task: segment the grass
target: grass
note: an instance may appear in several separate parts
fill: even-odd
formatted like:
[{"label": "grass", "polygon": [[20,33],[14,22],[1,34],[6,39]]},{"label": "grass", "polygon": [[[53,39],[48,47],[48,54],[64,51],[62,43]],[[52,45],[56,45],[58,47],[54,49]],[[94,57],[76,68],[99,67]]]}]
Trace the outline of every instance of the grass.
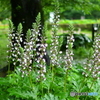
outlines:
[{"label": "grass", "polygon": [[9,42],[7,38],[7,36],[8,30],[1,30],[0,28],[0,68],[6,66],[7,64],[7,57],[6,59],[7,55],[7,45]]},{"label": "grass", "polygon": [[4,30],[9,28],[8,23],[8,22],[9,21],[5,20],[7,22],[0,22],[0,30]]},{"label": "grass", "polygon": [[92,31],[84,30],[82,30],[81,33],[86,35],[87,36],[92,39]]},{"label": "grass", "polygon": [[82,20],[60,20],[59,23],[60,25],[65,24],[97,24],[98,23],[99,25],[100,21],[99,19],[97,20],[88,19],[84,19]]},{"label": "grass", "polygon": [[0,22],[0,68],[1,68],[7,65],[7,46],[9,43],[8,38],[7,40],[7,35],[9,31],[8,32],[9,27],[8,24],[8,20],[3,20],[5,21]]}]

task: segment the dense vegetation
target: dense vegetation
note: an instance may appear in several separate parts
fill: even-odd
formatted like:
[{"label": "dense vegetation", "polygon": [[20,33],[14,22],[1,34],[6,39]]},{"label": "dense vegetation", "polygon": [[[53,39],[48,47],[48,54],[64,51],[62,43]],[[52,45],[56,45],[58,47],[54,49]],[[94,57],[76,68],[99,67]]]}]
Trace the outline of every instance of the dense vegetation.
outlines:
[{"label": "dense vegetation", "polygon": [[[53,22],[45,24],[43,29],[41,23],[40,13],[36,18],[36,22],[32,23],[32,29],[28,29],[26,35],[24,43],[22,37],[23,27],[21,23],[17,27],[15,33],[15,28],[13,23],[9,20],[9,30],[8,28],[8,24],[5,23],[8,21],[3,20],[2,25],[0,22],[0,66],[2,69],[0,69],[0,83],[0,99],[3,100],[100,100],[100,44],[100,26],[97,32],[95,32],[94,37],[94,43],[92,40],[92,46],[88,45],[86,41],[91,41],[85,34],[76,34],[76,28],[80,28],[78,26],[74,27],[76,23],[84,25],[83,23],[88,24],[93,24],[100,21],[89,20],[71,21],[67,20],[63,20],[59,21],[59,5],[62,12],[65,6],[66,9],[70,9],[72,8],[84,11],[87,13],[95,9],[99,9],[99,0],[83,0],[85,1],[77,0],[58,0],[56,7],[55,6],[54,0],[42,0],[42,6],[44,10],[45,15],[52,11],[55,11],[54,16]],[[11,3],[7,0],[0,0],[0,6],[2,2],[3,6],[0,8],[1,12],[5,6],[6,11],[10,10],[10,5],[8,10],[6,5]],[[48,52],[50,59],[50,65],[48,66],[45,59],[43,57]],[[64,43],[64,51],[60,49]],[[42,29],[43,34],[40,34],[40,29]],[[25,45],[22,47],[21,45],[22,41]],[[7,70],[3,69],[5,65]],[[13,71],[12,72],[11,67],[14,67]],[[48,19],[47,15],[44,19]],[[61,26],[64,24],[66,26]],[[63,31],[61,34],[61,29]],[[78,37],[80,41],[76,38]],[[54,10],[54,6],[56,9]],[[11,41],[14,40],[15,42]],[[1,19],[2,21],[2,16]]]},{"label": "dense vegetation", "polygon": [[[52,33],[53,35],[48,38],[52,38],[48,47],[50,49],[50,53],[49,54],[51,58],[51,64],[50,66],[46,66],[43,59],[38,60],[37,59],[30,67],[30,63],[26,61],[32,60],[27,58],[30,57],[31,52],[30,46],[32,45],[28,45],[29,42],[30,43],[32,38],[36,37],[32,37],[32,33],[29,31],[27,34],[27,43],[26,48],[24,49],[18,47],[20,46],[16,45],[16,49],[19,53],[20,51],[20,60],[18,60],[18,54],[15,50],[15,54],[13,51],[12,53],[8,51],[8,54],[13,54],[16,55],[14,60],[15,64],[18,61],[21,65],[15,67],[15,71],[11,73],[11,72],[8,71],[8,76],[4,78],[0,78],[0,96],[1,100],[51,100],[99,100],[100,98],[100,94],[99,96],[100,91],[99,86],[100,86],[99,73],[98,67],[99,61],[95,59],[99,59],[99,50],[98,44],[100,44],[99,37],[100,39],[99,30],[95,38],[96,40],[94,46],[94,51],[92,47],[87,49],[82,47],[75,50],[72,49],[73,43],[73,33],[74,29],[73,26],[69,26],[69,37],[67,41],[68,43],[66,46],[66,52],[62,53],[59,49],[61,45],[61,41],[59,41],[59,39],[61,40],[57,34],[57,27],[52,28]],[[7,41],[7,37],[11,38],[10,35],[5,34],[1,33],[1,37]],[[78,95],[75,96],[75,93],[84,93],[82,92],[86,92],[88,93],[82,96]],[[22,28],[20,24],[18,30],[19,37],[20,37],[21,28]],[[12,34],[11,31],[13,28],[11,23],[10,25],[10,29],[9,34]],[[4,51],[12,49],[9,45],[9,48]],[[19,42],[21,38],[16,38]],[[38,19],[36,25],[38,25],[39,21]],[[27,54],[26,58],[22,56],[26,56],[23,54]],[[5,52],[2,56],[6,56]],[[34,26],[37,30],[37,28],[34,23]],[[10,55],[8,57],[8,61],[11,60],[9,59]],[[75,92],[74,95],[70,93]],[[96,58],[92,57],[96,55]],[[4,43],[2,43],[3,45],[4,47]],[[34,50],[34,54],[36,54],[35,52]],[[47,37],[48,35],[45,34]],[[22,59],[25,58],[26,60]],[[44,39],[46,38],[45,36]],[[3,50],[2,53],[4,52]],[[74,61],[73,59],[74,56]],[[40,64],[38,61],[39,60]],[[29,68],[31,69],[26,69]]]}]

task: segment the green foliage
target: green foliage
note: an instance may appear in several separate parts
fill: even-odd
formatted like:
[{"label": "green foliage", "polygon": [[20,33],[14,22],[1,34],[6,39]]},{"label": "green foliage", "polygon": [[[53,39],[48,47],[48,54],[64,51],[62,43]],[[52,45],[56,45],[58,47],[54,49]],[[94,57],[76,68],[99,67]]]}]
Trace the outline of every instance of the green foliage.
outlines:
[{"label": "green foliage", "polygon": [[[26,60],[29,62],[29,60],[32,58],[25,59],[25,61],[26,63],[23,63],[23,60],[21,60],[22,66],[16,66],[15,71],[10,74],[6,77],[2,78],[0,78],[0,99],[3,100],[80,100],[84,99],[87,100],[91,100],[100,99],[100,95],[98,93],[98,96],[75,96],[74,97],[70,96],[70,93],[73,92],[79,93],[84,92],[95,92],[99,93],[100,90],[99,87],[100,80],[96,79],[93,77],[91,77],[92,74],[89,76],[82,75],[84,71],[86,74],[90,74],[89,69],[88,71],[83,68],[85,67],[80,64],[73,64],[72,62],[73,56],[72,58],[73,53],[67,52],[69,50],[66,50],[66,54],[65,63],[59,66],[60,62],[56,64],[54,60],[57,57],[55,56],[59,57],[56,62],[61,58],[60,56],[59,58],[60,53],[56,51],[56,55],[53,52],[54,58],[52,61],[54,62],[52,65],[52,62],[50,66],[47,70],[45,74],[44,72],[45,79],[41,79],[42,73],[40,77],[39,76],[39,71],[41,72],[44,70],[38,70],[41,69],[45,66],[43,64],[42,68],[41,66],[37,67],[38,64],[39,66],[38,62],[33,62],[33,64],[27,64]],[[29,45],[26,44],[26,49],[25,47],[26,52],[24,52],[23,48],[19,48],[18,46],[17,50],[20,50],[22,54],[27,53],[28,53],[28,55],[22,56],[22,58],[30,56],[30,51],[28,47],[29,46],[30,48],[31,44]],[[40,17],[38,16],[35,23],[33,25],[35,32],[38,32],[39,27],[40,23]],[[57,38],[55,36],[57,35],[55,32],[57,31],[52,31],[54,32],[54,36],[53,38],[55,38],[53,45],[53,47],[52,51],[55,47],[55,51],[58,47],[56,46],[59,45],[58,42]],[[68,49],[72,50],[72,45],[70,45],[72,42],[73,38],[68,40],[71,40],[68,45]],[[27,35],[27,41],[29,41],[31,32],[32,31],[28,30]],[[22,29],[21,23],[18,28],[18,33],[21,33]],[[71,26],[69,31],[70,31],[72,36],[73,36],[73,29]],[[27,69],[26,73],[24,74],[23,75],[24,70],[22,70],[26,67]],[[30,66],[32,68],[31,70],[27,70]],[[69,64],[72,64],[72,67],[69,67]],[[13,29],[11,23],[11,30]],[[18,39],[18,43],[20,43],[19,40],[21,39]],[[70,46],[70,48],[69,49],[69,44]],[[77,1],[80,2],[80,0]],[[35,40],[34,40],[35,42],[37,41]],[[39,45],[40,46],[44,44]],[[20,68],[23,67],[23,69]],[[84,3],[83,1],[82,3]],[[19,55],[18,57],[20,57]],[[60,59],[62,60],[64,59]],[[71,54],[68,54],[69,53]],[[63,58],[63,55],[62,57]],[[67,58],[69,59],[66,59]]]},{"label": "green foliage", "polygon": [[[22,32],[22,26],[21,22],[18,26],[18,29],[17,30],[20,35]],[[12,26],[11,29],[13,29]]]},{"label": "green foliage", "polygon": [[[93,53],[93,49],[92,48],[88,48],[80,47],[74,50],[74,58],[76,59],[81,62],[81,58],[82,59],[86,59],[87,57],[91,57]],[[84,61],[83,60],[83,62],[84,62]],[[79,60],[79,59],[80,59],[80,60]]]},{"label": "green foliage", "polygon": [[[0,96],[1,100],[8,100],[8,99],[12,100],[16,99],[17,100],[21,99],[22,100],[26,99],[27,100],[67,100],[65,99],[72,100],[77,100],[76,95],[75,97],[71,97],[70,94],[70,92],[78,92],[76,93],[85,92],[95,92],[99,93],[100,89],[99,90],[99,85],[100,81],[95,81],[95,82],[92,88],[90,88],[91,84],[92,84],[93,80],[92,78],[86,78],[83,76],[82,75],[82,71],[83,69],[84,70],[82,66],[77,64],[78,65],[73,66],[73,67],[69,73],[69,75],[66,83],[67,87],[65,90],[65,80],[64,78],[66,74],[65,73],[63,67],[61,68],[55,68],[55,75],[53,81],[52,78],[52,74],[50,70],[46,73],[46,80],[41,81],[43,82],[38,82],[37,79],[37,73],[34,71],[30,72],[27,76],[22,77],[22,74],[19,69],[16,69],[16,71],[4,78],[0,78]],[[91,96],[82,96],[84,97],[79,96],[80,100],[84,98],[88,98],[85,100],[92,100],[91,98]],[[100,95],[98,95],[93,97],[92,98],[100,98]],[[79,70],[80,68],[81,70]]]},{"label": "green foliage", "polygon": [[[75,40],[73,44],[73,48],[76,49],[80,47],[84,47],[87,48],[92,47],[92,40],[89,38],[84,34],[73,34],[74,38],[74,40]],[[63,34],[60,36],[63,36],[63,42],[61,48],[62,51],[65,51],[66,49],[67,41],[66,43],[67,39],[67,36],[68,38],[69,34]]]},{"label": "green foliage", "polygon": [[[57,1],[58,1],[60,8],[61,13],[63,11],[65,11],[70,9],[74,9],[76,11],[82,11],[84,13],[89,13],[93,11],[94,10],[100,10],[99,5],[100,5],[100,1],[98,0],[87,0],[81,1],[83,0],[76,0],[78,1],[74,0],[56,0]],[[0,20],[2,20],[6,18],[10,18],[9,17],[11,14],[11,10],[10,12],[11,9],[10,0],[0,0],[0,14],[1,12],[0,16]],[[48,17],[48,13],[53,11],[57,2],[55,2],[55,0],[48,0],[44,1],[46,0],[41,0],[42,6],[44,10],[44,12]]]},{"label": "green foliage", "polygon": [[27,37],[27,41],[29,41],[31,36],[31,31],[30,28],[27,32],[27,36],[25,37]]},{"label": "green foliage", "polygon": [[[63,11],[65,11],[71,9],[72,11],[72,9],[76,11],[82,11],[82,12],[87,14],[88,12],[88,15],[91,11],[96,10],[100,10],[99,6],[100,2],[99,0],[83,0],[85,1],[79,0],[58,0],[60,8],[61,13]],[[46,0],[48,1],[42,0],[42,4],[45,10],[43,11],[47,11],[48,8],[50,10],[47,12],[53,11],[53,10],[55,6],[55,2],[56,4],[55,0]]]},{"label": "green foliage", "polygon": [[14,27],[13,24],[11,20],[9,20],[9,31],[10,29],[12,33]]},{"label": "green foliage", "polygon": [[10,0],[0,0],[0,21],[10,17],[11,13],[10,10]]},{"label": "green foliage", "polygon": [[85,13],[81,11],[77,11],[76,9],[72,10],[74,9],[70,9],[68,10],[67,10],[63,12],[61,12],[61,19],[64,19],[62,18],[67,19],[81,19],[82,17],[86,19],[99,19],[100,17],[100,12],[99,14],[100,11],[96,10],[91,11],[91,13],[89,14],[85,14]]}]

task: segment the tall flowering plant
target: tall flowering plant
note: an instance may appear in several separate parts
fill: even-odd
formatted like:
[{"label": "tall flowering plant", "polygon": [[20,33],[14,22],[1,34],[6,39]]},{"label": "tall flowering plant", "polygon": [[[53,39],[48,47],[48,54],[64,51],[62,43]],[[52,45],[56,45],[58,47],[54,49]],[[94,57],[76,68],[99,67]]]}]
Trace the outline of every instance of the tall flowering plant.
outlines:
[{"label": "tall flowering plant", "polygon": [[65,68],[66,70],[71,68],[72,67],[73,59],[73,54],[74,56],[73,51],[73,46],[74,38],[73,34],[74,28],[71,24],[69,27],[69,32],[70,32],[68,37],[67,35],[67,39],[66,43],[67,41],[66,50],[66,56],[64,58],[65,65],[66,67]]},{"label": "tall flowering plant", "polygon": [[[26,75],[30,72],[28,71],[32,71],[33,67],[36,67],[41,70],[37,72],[40,73],[43,77],[43,75],[46,71],[46,66],[45,62],[46,63],[44,58],[43,58],[46,53],[46,49],[47,45],[44,41],[44,39],[40,33],[40,31],[41,27],[42,27],[40,22],[41,18],[40,19],[40,15],[39,13],[36,19],[36,23],[33,23],[33,29],[29,29],[27,32],[26,37],[26,41],[23,43],[25,44],[23,48],[21,45],[21,42],[23,42],[22,37],[22,26],[20,23],[16,32],[14,32],[14,31],[12,22],[10,20],[10,32],[8,38],[10,42],[10,44],[8,46],[9,50],[8,51],[8,62],[9,64],[13,64],[13,66],[19,66],[19,70],[24,74],[22,75]],[[34,62],[38,63],[34,66]]]},{"label": "tall flowering plant", "polygon": [[22,26],[20,23],[16,32],[14,32],[14,30],[13,23],[10,21],[9,20],[10,31],[8,35],[8,39],[10,42],[8,46],[8,52],[7,50],[8,54],[8,62],[9,68],[11,63],[13,67],[14,66],[17,66],[20,61],[20,59],[19,59],[21,56],[21,52],[20,51],[22,39],[21,37],[22,35],[21,34],[22,30]]},{"label": "tall flowering plant", "polygon": [[[93,62],[93,70],[92,68],[93,72],[92,73],[94,78],[100,78],[100,29],[99,29],[97,33],[95,33],[94,43],[93,47],[94,49]],[[100,28],[100,26],[98,27]]]},{"label": "tall flowering plant", "polygon": [[[94,37],[94,43],[93,43],[93,53],[92,53],[92,56],[88,58],[86,63],[84,63],[84,69],[85,69],[85,71],[87,71],[87,72],[83,72],[83,73],[86,77],[92,77],[96,79],[99,79],[100,78],[100,31],[98,30],[98,32],[97,33],[96,32]],[[88,72],[88,73],[87,73]]]},{"label": "tall flowering plant", "polygon": [[51,44],[50,48],[51,46],[50,50],[50,54],[51,62],[52,66],[56,66],[55,65],[59,66],[59,57],[58,59],[59,47],[60,47],[59,44],[59,39],[58,41],[59,37],[58,35],[57,37],[58,24],[60,15],[59,14],[59,5],[57,2],[56,7],[54,14],[54,17],[52,25],[52,39]]}]

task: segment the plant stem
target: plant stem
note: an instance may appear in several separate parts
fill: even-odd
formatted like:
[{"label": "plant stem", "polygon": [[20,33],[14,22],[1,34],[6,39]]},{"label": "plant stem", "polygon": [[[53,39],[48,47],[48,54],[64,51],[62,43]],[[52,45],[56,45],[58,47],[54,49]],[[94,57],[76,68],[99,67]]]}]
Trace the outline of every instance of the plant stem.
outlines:
[{"label": "plant stem", "polygon": [[29,76],[30,86],[33,90],[32,80],[31,73],[29,71]]},{"label": "plant stem", "polygon": [[85,82],[87,81],[87,78],[85,76],[82,82],[82,83],[79,88],[79,92],[81,92],[80,89],[81,91],[81,87],[83,87]]}]

